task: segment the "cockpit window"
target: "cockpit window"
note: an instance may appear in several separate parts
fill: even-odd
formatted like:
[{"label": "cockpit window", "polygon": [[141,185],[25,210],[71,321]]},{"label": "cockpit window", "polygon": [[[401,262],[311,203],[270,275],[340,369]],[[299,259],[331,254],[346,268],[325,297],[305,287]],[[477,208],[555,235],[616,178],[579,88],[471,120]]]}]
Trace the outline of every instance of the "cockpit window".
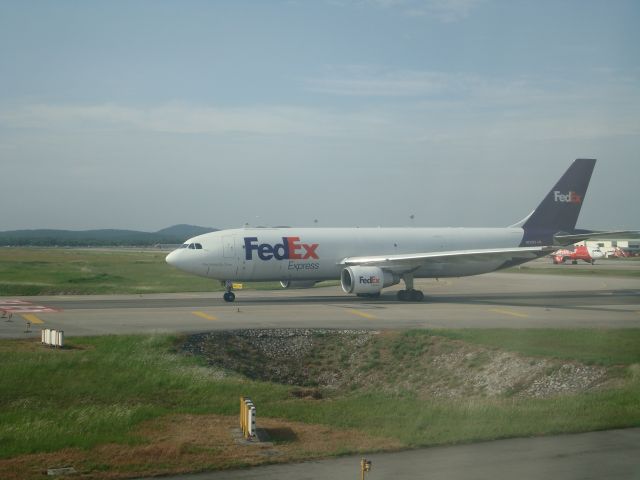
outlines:
[{"label": "cockpit window", "polygon": [[184,243],[178,248],[185,249],[183,248],[194,249],[203,249],[202,245],[198,243]]}]

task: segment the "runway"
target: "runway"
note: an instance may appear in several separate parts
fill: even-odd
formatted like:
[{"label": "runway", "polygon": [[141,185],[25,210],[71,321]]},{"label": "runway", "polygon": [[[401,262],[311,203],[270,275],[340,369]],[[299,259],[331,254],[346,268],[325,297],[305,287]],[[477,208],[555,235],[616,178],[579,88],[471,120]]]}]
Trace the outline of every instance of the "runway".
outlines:
[{"label": "runway", "polygon": [[441,280],[418,280],[415,285],[426,293],[425,301],[418,303],[403,303],[395,300],[395,289],[388,289],[380,299],[366,299],[345,295],[338,286],[298,290],[256,291],[237,291],[237,301],[230,304],[223,301],[220,292],[200,294],[22,297],[2,300],[17,302],[12,322],[0,321],[0,338],[23,338],[32,334],[25,333],[27,320],[31,323],[31,331],[46,327],[64,330],[66,336],[142,333],[192,332],[232,328],[324,327],[329,328],[490,328],[499,327],[522,328],[621,328],[640,327],[640,283],[636,278],[614,277],[591,277],[512,273],[494,273],[479,276]]}]

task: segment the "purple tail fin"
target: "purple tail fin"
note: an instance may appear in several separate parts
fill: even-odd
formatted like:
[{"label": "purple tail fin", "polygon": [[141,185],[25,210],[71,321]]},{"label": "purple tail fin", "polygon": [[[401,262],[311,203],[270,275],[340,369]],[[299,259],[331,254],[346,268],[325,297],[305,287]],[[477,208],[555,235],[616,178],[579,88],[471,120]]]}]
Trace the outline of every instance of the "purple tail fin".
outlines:
[{"label": "purple tail fin", "polygon": [[553,245],[553,235],[560,232],[571,233],[575,230],[575,226],[586,194],[587,188],[595,165],[596,159],[576,159],[531,215],[522,226],[524,230],[523,246],[542,245]]}]

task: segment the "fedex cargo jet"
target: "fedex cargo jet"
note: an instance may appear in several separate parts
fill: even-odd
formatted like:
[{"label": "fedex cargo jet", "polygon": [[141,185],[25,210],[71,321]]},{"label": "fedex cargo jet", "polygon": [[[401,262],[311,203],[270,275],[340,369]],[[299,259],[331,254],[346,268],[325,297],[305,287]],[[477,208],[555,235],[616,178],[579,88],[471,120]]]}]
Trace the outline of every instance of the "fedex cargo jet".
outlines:
[{"label": "fedex cargo jet", "polygon": [[[280,281],[283,287],[309,287],[322,280],[340,279],[343,292],[366,296],[379,296],[382,289],[403,282],[406,288],[397,292],[397,299],[405,301],[420,301],[425,297],[421,291],[414,289],[414,279],[468,276],[490,272],[520,264],[548,254],[554,250],[553,245],[567,245],[589,238],[593,232],[574,230],[595,163],[595,159],[577,159],[527,218],[515,225],[504,228],[246,228],[218,231],[191,238],[165,258],[167,263],[190,273],[223,281],[226,285],[225,300],[231,302],[236,298],[232,290],[232,281]],[[598,232],[599,238],[614,232]]]}]

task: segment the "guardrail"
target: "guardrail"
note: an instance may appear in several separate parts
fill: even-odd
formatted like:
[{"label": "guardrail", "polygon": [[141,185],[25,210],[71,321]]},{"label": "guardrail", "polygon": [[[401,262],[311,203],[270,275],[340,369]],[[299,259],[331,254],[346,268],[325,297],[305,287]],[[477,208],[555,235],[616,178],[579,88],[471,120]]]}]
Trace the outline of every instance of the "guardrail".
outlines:
[{"label": "guardrail", "polygon": [[247,439],[256,437],[256,409],[251,399],[248,397],[240,396],[240,422],[243,435]]}]

